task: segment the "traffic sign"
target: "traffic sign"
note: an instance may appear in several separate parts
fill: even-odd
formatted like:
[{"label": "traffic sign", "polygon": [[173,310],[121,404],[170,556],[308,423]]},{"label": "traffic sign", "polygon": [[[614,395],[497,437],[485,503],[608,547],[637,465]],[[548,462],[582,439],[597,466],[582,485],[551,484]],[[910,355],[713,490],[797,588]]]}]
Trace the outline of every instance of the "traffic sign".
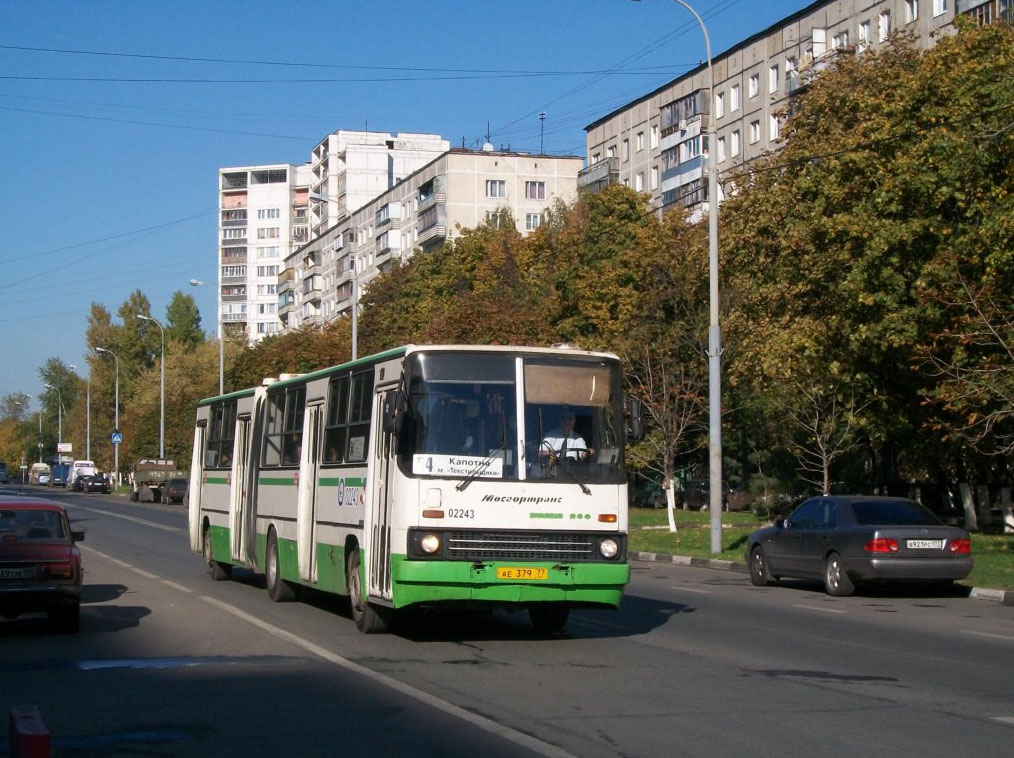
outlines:
[{"label": "traffic sign", "polygon": [[121,444],[123,440],[123,435],[119,432],[113,432],[111,438],[112,444],[117,445]]}]

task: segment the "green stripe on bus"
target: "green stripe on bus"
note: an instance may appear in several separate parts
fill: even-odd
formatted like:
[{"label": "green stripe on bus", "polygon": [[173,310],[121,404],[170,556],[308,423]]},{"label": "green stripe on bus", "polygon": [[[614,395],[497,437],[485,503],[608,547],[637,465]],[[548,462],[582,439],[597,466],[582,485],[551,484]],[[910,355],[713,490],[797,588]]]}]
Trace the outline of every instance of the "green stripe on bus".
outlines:
[{"label": "green stripe on bus", "polygon": [[258,479],[258,484],[264,486],[276,485],[277,486],[294,486],[296,483],[294,475],[286,478],[272,478],[262,477]]},{"label": "green stripe on bus", "polygon": [[227,477],[216,477],[208,476],[206,480],[206,484],[229,484]]},{"label": "green stripe on bus", "polygon": [[529,517],[533,519],[563,519],[564,517],[562,513],[530,513]]},{"label": "green stripe on bus", "polygon": [[[344,479],[346,487],[364,487],[366,483],[366,478],[356,478],[348,477]],[[318,481],[320,486],[338,486],[341,479],[340,477],[320,477]]]}]

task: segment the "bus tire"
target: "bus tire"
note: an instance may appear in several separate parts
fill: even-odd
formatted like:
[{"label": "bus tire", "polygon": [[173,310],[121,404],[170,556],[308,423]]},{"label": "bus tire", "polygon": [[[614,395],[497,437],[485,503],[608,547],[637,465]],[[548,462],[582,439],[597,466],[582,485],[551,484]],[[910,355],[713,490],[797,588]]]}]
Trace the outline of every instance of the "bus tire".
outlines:
[{"label": "bus tire", "polygon": [[375,606],[368,601],[363,581],[359,547],[354,545],[349,552],[347,563],[347,572],[350,603],[353,619],[359,631],[366,634],[386,633],[388,629],[389,609],[381,609]]},{"label": "bus tire", "polygon": [[569,616],[569,610],[568,606],[547,603],[538,605],[534,605],[529,608],[529,616],[534,629],[543,634],[556,634],[561,632],[566,624]]},{"label": "bus tire", "polygon": [[208,573],[212,580],[217,581],[222,581],[230,578],[232,565],[224,564],[214,559],[213,554],[213,550],[209,528],[205,528],[203,540],[203,554],[207,567]]},{"label": "bus tire", "polygon": [[279,560],[277,540],[276,533],[272,530],[269,536],[265,571],[267,588],[270,599],[274,602],[289,602],[295,599],[295,592],[293,586],[288,582],[282,579],[280,575],[281,570]]}]

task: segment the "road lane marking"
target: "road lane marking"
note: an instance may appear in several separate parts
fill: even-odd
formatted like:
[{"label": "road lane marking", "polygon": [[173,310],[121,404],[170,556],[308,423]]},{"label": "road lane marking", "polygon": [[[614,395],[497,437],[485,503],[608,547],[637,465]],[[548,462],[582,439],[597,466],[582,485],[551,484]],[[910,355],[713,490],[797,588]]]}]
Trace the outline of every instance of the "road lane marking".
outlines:
[{"label": "road lane marking", "polygon": [[844,614],[848,612],[844,610],[818,607],[802,605],[793,605],[792,607],[829,613]]},{"label": "road lane marking", "polygon": [[167,579],[161,579],[160,581],[167,586],[171,588],[189,594],[193,594],[194,590]]},{"label": "road lane marking", "polygon": [[235,607],[209,596],[199,597],[210,604],[247,622],[278,638],[300,647],[342,668],[360,675],[469,723],[485,731],[519,745],[538,754],[552,758],[576,758],[576,756],[550,744],[457,706],[409,685],[353,662],[294,634],[259,619]]},{"label": "road lane marking", "polygon": [[1014,726],[1014,716],[998,716],[996,717],[992,717],[992,720],[996,721],[1013,726]]},{"label": "road lane marking", "polygon": [[972,635],[1008,641],[1014,641],[1014,636],[1008,635],[1004,635],[981,632],[970,630],[964,630],[964,633]]},{"label": "road lane marking", "polygon": [[158,575],[136,567],[133,567],[132,570],[136,573],[146,578],[157,580],[161,578]]},{"label": "road lane marking", "polygon": [[181,532],[183,529],[156,523],[143,519],[123,514],[108,511],[100,509],[91,508],[80,506],[73,506],[82,510],[123,519],[144,525],[172,532]]},{"label": "road lane marking", "polygon": [[110,557],[109,560],[115,564],[128,569],[133,569],[134,567],[130,564],[121,560],[116,558]]},{"label": "road lane marking", "polygon": [[683,591],[701,594],[713,594],[712,591],[686,587],[680,586],[674,586],[670,588],[678,591]]}]

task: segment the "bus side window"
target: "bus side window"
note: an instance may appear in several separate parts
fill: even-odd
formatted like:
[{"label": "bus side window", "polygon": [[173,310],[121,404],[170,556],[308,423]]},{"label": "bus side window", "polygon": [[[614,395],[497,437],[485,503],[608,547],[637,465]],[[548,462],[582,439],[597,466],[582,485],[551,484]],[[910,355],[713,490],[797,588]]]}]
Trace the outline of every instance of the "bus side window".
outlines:
[{"label": "bus side window", "polygon": [[349,375],[331,379],[329,387],[327,419],[325,432],[324,455],[323,459],[324,463],[338,463],[343,462],[346,436],[349,399]]},{"label": "bus side window", "polygon": [[347,462],[360,462],[365,460],[369,441],[370,416],[372,408],[373,388],[373,370],[357,373],[352,378],[352,386],[348,433]]},{"label": "bus side window", "polygon": [[280,466],[281,461],[281,440],[285,397],[284,393],[269,395],[266,405],[266,417],[264,435],[265,442],[263,460],[263,466],[268,467]]}]

